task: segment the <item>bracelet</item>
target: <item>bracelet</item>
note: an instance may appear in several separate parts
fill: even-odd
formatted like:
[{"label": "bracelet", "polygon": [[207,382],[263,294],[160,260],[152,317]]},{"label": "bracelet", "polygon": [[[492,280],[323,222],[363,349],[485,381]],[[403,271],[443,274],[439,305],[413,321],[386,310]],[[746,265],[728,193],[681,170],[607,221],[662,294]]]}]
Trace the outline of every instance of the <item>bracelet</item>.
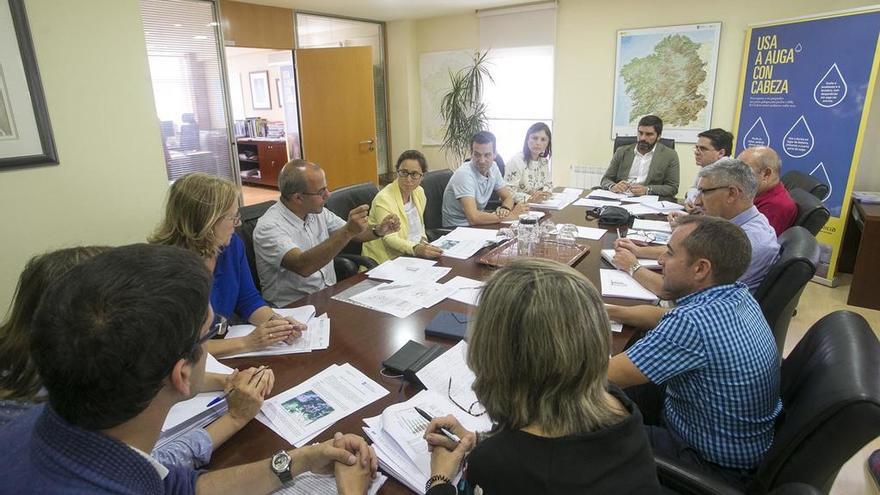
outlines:
[{"label": "bracelet", "polygon": [[439,475],[434,475],[429,478],[426,483],[425,488],[426,493],[433,485],[436,481],[441,481],[446,484],[452,484],[452,480],[446,476],[437,474]]},{"label": "bracelet", "polygon": [[629,275],[632,276],[642,267],[637,261],[634,265],[629,268]]}]

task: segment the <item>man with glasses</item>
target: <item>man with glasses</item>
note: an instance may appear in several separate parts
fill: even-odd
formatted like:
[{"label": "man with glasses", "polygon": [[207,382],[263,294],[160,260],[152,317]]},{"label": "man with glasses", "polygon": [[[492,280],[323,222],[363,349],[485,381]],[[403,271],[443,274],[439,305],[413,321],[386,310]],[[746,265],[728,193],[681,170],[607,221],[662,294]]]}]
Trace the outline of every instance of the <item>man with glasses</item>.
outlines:
[{"label": "man with glasses", "polygon": [[750,166],[758,180],[758,187],[754,203],[756,207],[766,218],[779,236],[794,224],[798,216],[798,208],[780,179],[781,160],[779,156],[773,149],[764,146],[748,148],[741,153],[738,158]]},{"label": "man with glasses", "polygon": [[172,406],[193,396],[201,387],[205,373],[206,353],[202,344],[223,325],[212,325],[214,315],[209,304],[212,277],[199,255],[178,247],[142,244],[115,248],[82,262],[50,285],[34,315],[31,354],[48,395],[48,404],[32,409],[0,430],[0,477],[0,494],[27,493],[267,493],[279,489],[284,481],[306,471],[329,473],[340,463],[338,484],[367,483],[376,458],[361,437],[343,434],[323,443],[278,453],[273,458],[208,473],[178,466],[165,467],[149,456]]},{"label": "man with glasses", "polygon": [[[487,131],[481,131],[474,135],[471,142],[472,156],[469,162],[462,163],[450,179],[444,191],[442,210],[442,225],[448,227],[494,224],[506,219],[516,219],[522,213],[528,211],[528,206],[524,203],[514,205],[514,195],[507,186],[500,171],[495,163],[496,151],[496,140],[494,135]],[[497,191],[502,204],[493,212],[484,211],[492,193]]]},{"label": "man with glasses", "polygon": [[399,229],[400,219],[391,213],[375,226],[368,223],[369,205],[361,205],[351,210],[346,222],[323,206],[330,195],[324,171],[317,164],[298,159],[289,162],[283,167],[278,177],[280,198],[258,221],[253,235],[257,269],[262,285],[263,296],[277,306],[285,306],[300,298],[337,283],[332,261],[352,239],[363,242],[380,238]]},{"label": "man with glasses", "polygon": [[[696,165],[701,168],[715,163],[721,159],[730,156],[732,152],[733,142],[733,135],[729,132],[720,128],[714,128],[699,133],[697,142],[694,147],[694,157]],[[697,193],[698,178],[696,178],[693,187],[687,190],[685,201],[685,207],[688,212],[693,212],[693,202]]]}]

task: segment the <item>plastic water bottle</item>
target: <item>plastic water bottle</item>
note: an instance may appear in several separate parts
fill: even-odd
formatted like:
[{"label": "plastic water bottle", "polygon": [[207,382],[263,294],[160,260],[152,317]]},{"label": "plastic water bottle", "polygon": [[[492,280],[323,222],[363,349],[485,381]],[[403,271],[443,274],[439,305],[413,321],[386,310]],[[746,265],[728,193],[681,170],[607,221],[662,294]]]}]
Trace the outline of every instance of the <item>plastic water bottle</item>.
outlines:
[{"label": "plastic water bottle", "polygon": [[519,256],[533,256],[538,235],[537,226],[537,218],[527,214],[520,215],[517,231],[517,248]]}]

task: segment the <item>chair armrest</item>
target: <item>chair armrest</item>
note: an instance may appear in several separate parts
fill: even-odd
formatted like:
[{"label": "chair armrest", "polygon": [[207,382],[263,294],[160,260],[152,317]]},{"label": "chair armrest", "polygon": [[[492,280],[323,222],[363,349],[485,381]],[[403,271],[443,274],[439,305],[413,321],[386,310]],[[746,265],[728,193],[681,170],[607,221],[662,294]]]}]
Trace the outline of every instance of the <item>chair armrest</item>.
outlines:
[{"label": "chair armrest", "polygon": [[661,455],[655,454],[655,459],[659,481],[665,487],[684,495],[743,495],[743,492],[732,487],[723,481],[705,473],[695,471]]},{"label": "chair armrest", "polygon": [[342,253],[338,255],[337,254],[337,258],[343,258],[351,261],[360,266],[370,269],[374,268],[378,266],[377,262],[371,258],[366,256],[346,253]]}]

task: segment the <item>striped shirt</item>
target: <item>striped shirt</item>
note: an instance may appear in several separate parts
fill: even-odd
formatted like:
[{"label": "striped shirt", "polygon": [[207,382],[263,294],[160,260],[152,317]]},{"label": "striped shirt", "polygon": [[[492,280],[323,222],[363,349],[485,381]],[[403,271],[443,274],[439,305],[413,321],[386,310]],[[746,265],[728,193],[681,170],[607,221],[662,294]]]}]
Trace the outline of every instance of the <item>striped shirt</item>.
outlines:
[{"label": "striped shirt", "polygon": [[773,336],[758,305],[743,283],[708,288],[679,299],[676,307],[665,314],[658,326],[626,352],[630,360],[653,384],[667,384],[663,412],[666,426],[691,446],[706,460],[728,468],[750,469],[756,466],[772,443],[775,419],[782,409],[779,391],[779,357]]}]

